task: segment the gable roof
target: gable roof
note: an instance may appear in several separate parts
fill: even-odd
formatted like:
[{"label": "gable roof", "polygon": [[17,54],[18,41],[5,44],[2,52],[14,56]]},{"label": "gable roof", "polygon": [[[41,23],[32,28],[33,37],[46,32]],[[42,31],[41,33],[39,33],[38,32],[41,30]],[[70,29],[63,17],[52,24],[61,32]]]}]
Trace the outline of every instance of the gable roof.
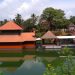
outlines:
[{"label": "gable roof", "polygon": [[36,41],[36,40],[35,36],[34,38],[35,34],[34,32],[26,32],[21,34],[21,39],[22,37],[23,41]]},{"label": "gable roof", "polygon": [[22,28],[14,22],[12,21],[10,21],[0,27],[0,30],[22,30]]},{"label": "gable roof", "polygon": [[70,22],[69,27],[75,27],[75,26],[72,22],[71,24]]},{"label": "gable roof", "polygon": [[56,37],[51,31],[47,31],[41,38],[41,39],[45,39],[56,38]]},{"label": "gable roof", "polygon": [[36,41],[36,38],[34,37],[35,35],[35,33],[31,32],[23,32],[25,33],[21,33],[21,35],[0,35],[0,42],[19,42],[32,41]]},{"label": "gable roof", "polygon": [[22,42],[22,37],[21,39],[20,35],[0,35],[0,42]]}]

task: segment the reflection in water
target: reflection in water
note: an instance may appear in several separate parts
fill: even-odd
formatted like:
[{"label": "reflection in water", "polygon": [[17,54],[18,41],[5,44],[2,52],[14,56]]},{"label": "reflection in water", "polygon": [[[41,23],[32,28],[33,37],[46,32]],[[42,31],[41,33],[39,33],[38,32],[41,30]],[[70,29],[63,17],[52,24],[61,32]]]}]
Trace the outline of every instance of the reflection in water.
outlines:
[{"label": "reflection in water", "polygon": [[16,67],[2,67],[4,68],[0,68],[0,72],[2,70],[3,71],[7,71],[5,70],[12,72],[13,72],[18,68]]},{"label": "reflection in water", "polygon": [[4,75],[43,75],[43,73],[45,70],[45,65],[37,59],[36,61],[32,60],[28,60],[24,61],[24,63],[18,68],[14,71],[12,72],[5,69],[3,72],[4,72]]},{"label": "reflection in water", "polygon": [[7,70],[8,71],[14,72],[17,68],[18,67],[8,67]]}]

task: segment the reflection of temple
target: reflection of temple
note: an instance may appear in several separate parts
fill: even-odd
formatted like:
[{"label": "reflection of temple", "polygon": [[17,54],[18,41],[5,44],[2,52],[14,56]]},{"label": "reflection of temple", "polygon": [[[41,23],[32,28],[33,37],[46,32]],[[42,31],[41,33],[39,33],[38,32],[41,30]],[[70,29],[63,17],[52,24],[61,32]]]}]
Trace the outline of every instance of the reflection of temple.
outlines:
[{"label": "reflection of temple", "polygon": [[23,52],[21,51],[25,48],[35,48],[35,36],[34,38],[35,34],[34,32],[22,32],[23,29],[12,21],[7,22],[4,26],[3,24],[0,28],[0,52]]}]

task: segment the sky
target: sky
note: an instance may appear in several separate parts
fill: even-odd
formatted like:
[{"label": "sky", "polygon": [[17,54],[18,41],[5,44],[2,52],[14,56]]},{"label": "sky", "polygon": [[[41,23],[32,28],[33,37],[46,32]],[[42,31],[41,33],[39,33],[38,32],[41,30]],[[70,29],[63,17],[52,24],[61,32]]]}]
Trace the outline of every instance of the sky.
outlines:
[{"label": "sky", "polygon": [[35,13],[36,15],[40,15],[44,9],[48,7],[52,7],[57,9],[61,9],[64,10],[65,14],[65,15],[68,19],[70,16],[75,16],[75,0],[0,0],[0,20],[6,19],[10,20],[8,19],[13,19],[17,13],[21,14],[24,19],[26,19],[30,17],[32,13]]}]

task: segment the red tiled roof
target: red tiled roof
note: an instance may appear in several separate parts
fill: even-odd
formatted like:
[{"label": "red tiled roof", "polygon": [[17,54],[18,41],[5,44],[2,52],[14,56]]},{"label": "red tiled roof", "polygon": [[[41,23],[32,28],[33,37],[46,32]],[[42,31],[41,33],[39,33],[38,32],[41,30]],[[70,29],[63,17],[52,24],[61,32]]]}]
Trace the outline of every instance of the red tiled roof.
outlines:
[{"label": "red tiled roof", "polygon": [[21,39],[20,35],[0,35],[0,42],[22,42],[22,37]]},{"label": "red tiled roof", "polygon": [[12,21],[10,21],[0,27],[0,30],[22,30],[22,28],[18,25]]},{"label": "red tiled roof", "polygon": [[35,36],[35,33],[33,32],[27,32],[29,33],[25,32],[27,33],[22,33],[21,36],[24,42],[25,41],[35,41],[36,40],[34,36]]},{"label": "red tiled roof", "polygon": [[29,33],[26,32],[24,33],[23,33],[20,35],[0,35],[0,42],[18,42],[31,41],[35,41],[35,37],[33,37],[35,34],[31,32],[27,32]]}]

